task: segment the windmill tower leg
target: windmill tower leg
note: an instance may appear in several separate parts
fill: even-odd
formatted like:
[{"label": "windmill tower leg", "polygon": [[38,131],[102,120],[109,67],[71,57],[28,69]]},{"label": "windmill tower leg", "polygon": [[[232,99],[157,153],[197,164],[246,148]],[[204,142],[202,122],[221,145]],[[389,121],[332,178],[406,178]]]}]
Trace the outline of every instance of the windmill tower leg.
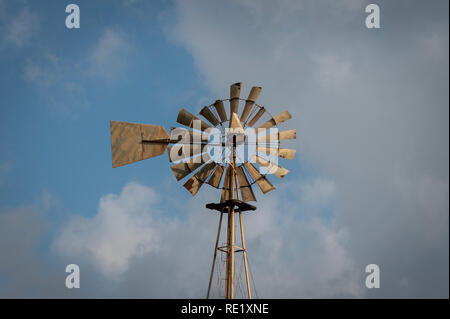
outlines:
[{"label": "windmill tower leg", "polygon": [[209,299],[210,295],[211,285],[213,277],[216,259],[217,257],[218,246],[220,237],[222,222],[223,216],[223,212],[220,212],[220,216],[218,229],[215,247],[213,260],[212,264],[210,277],[208,287],[207,295],[207,299]]},{"label": "windmill tower leg", "polygon": [[241,238],[243,253],[244,262],[246,279],[247,288],[248,298],[251,299],[252,299],[251,294],[251,290],[250,286],[248,270],[247,257],[245,241],[243,225],[242,217],[242,213],[240,210],[239,213],[240,226],[241,234]]}]

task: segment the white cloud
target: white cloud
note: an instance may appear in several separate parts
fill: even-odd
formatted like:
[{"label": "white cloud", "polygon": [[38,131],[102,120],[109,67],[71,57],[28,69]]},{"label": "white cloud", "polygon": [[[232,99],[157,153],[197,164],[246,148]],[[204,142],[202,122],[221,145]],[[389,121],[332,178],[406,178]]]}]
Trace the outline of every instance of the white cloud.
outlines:
[{"label": "white cloud", "polygon": [[19,48],[23,47],[30,42],[34,34],[36,34],[39,29],[40,23],[40,19],[38,14],[29,10],[28,7],[24,7],[19,14],[10,21],[5,28],[5,40],[8,44]]},{"label": "white cloud", "polygon": [[46,53],[38,60],[27,60],[23,68],[23,74],[25,79],[40,88],[46,88],[53,85],[58,82],[63,81],[65,71],[63,66],[59,58],[55,55],[51,53]]},{"label": "white cloud", "polygon": [[336,87],[339,88],[344,84],[351,80],[352,74],[352,67],[350,62],[346,61],[339,61],[336,57],[332,56],[318,56],[313,58],[317,66],[316,65],[317,70],[315,75],[318,82],[324,89],[331,90],[335,89]]},{"label": "white cloud", "polygon": [[128,41],[126,36],[122,32],[111,29],[105,29],[97,43],[92,50],[88,58],[88,62],[91,75],[102,78],[106,80],[113,80],[127,66],[130,52],[132,48]]},{"label": "white cloud", "polygon": [[327,205],[332,206],[335,199],[336,191],[335,182],[321,178],[319,178],[312,181],[306,181],[297,186],[302,194],[302,201],[303,205],[311,207],[326,207]]},{"label": "white cloud", "polygon": [[78,76],[73,76],[80,74],[80,66],[51,52],[45,52],[35,58],[30,58],[24,63],[22,71],[24,79],[34,87],[52,111],[73,115],[88,105],[83,84]]},{"label": "white cloud", "polygon": [[129,263],[133,258],[158,249],[158,240],[160,229],[156,228],[153,218],[155,213],[152,207],[156,202],[156,195],[153,190],[136,183],[129,183],[123,189],[120,195],[109,194],[101,198],[97,214],[92,218],[75,217],[62,231],[56,243],[56,249],[66,255],[77,257],[84,256],[93,261],[105,275],[112,276],[119,275],[128,269]]}]

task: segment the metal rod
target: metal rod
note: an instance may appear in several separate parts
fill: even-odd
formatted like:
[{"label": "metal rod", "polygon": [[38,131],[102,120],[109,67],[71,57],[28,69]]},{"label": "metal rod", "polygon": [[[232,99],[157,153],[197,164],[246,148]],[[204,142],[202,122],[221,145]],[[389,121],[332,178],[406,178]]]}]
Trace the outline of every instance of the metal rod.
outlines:
[{"label": "metal rod", "polygon": [[245,241],[243,225],[242,217],[242,213],[240,209],[239,212],[240,225],[241,233],[241,237],[243,252],[244,261],[247,286],[248,298],[252,300],[251,291],[249,280],[248,270],[247,257]]},{"label": "metal rod", "polygon": [[212,264],[210,277],[208,286],[207,297],[205,298],[209,299],[211,286],[215,265],[216,258],[217,254],[219,240],[220,236],[222,221],[223,216],[223,212],[220,213],[219,223],[216,241],[214,252],[214,255]]},{"label": "metal rod", "polygon": [[[231,273],[230,298],[233,299],[234,297],[234,283],[235,269],[234,265],[235,261],[234,259],[235,233],[235,217],[234,204],[231,208],[231,234],[230,232],[231,238],[230,256],[231,262],[230,260],[231,266]],[[231,172],[231,189],[230,191],[231,195],[231,199],[234,200],[235,198],[235,179],[236,171],[235,173],[236,151],[236,136],[233,136],[233,142],[232,149],[233,159]]]},{"label": "metal rod", "polygon": [[[227,263],[226,286],[226,299],[234,299],[234,246],[235,242],[234,237],[235,237],[234,230],[234,205],[229,208],[228,218],[227,233]],[[237,137],[233,136],[232,155],[232,160],[229,179],[229,184],[230,190],[229,195],[229,199],[232,200],[234,199],[235,185],[235,160],[236,162],[235,147],[236,138]]]}]

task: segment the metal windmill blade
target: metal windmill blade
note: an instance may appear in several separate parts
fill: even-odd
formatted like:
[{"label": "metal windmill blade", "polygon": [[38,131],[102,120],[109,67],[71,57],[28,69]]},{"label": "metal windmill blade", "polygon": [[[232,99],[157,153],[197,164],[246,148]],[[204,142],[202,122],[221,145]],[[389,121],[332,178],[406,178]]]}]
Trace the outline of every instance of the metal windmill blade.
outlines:
[{"label": "metal windmill blade", "polygon": [[230,90],[230,120],[233,113],[238,113],[239,101],[241,86],[241,82],[231,85]]},{"label": "metal windmill blade", "polygon": [[[257,208],[247,203],[257,201],[252,185],[256,184],[263,194],[275,189],[267,177],[273,174],[282,180],[289,171],[278,164],[278,159],[293,159],[296,150],[281,147],[282,141],[296,138],[296,129],[278,131],[278,125],[290,119],[290,113],[285,111],[273,117],[267,109],[256,102],[263,89],[258,86],[252,87],[246,100],[240,98],[242,83],[231,84],[228,99],[216,100],[211,104],[203,107],[198,114],[194,115],[184,108],[180,109],[176,121],[184,127],[171,128],[169,135],[162,126],[111,121],[111,136],[112,166],[117,167],[161,155],[167,150],[171,170],[176,180],[181,182],[192,196],[196,196],[204,184],[220,191],[220,203],[209,203],[205,206],[220,213],[219,226],[207,294],[208,299],[211,295],[211,286],[218,254],[226,254],[225,286],[223,289],[225,298],[235,298],[235,285],[238,278],[235,274],[235,253],[242,253],[245,268],[246,292],[245,298],[251,298],[251,292],[243,228],[242,213],[246,211],[253,211]],[[219,247],[223,215],[227,215],[226,245]],[[240,224],[241,246],[237,246],[235,240],[235,213]],[[227,114],[224,102],[229,102],[229,114]],[[242,104],[243,108],[239,116],[239,109]]]},{"label": "metal windmill blade", "polygon": [[262,88],[260,87],[252,87],[252,88],[246,101],[245,104],[243,111],[240,118],[241,122],[245,122],[247,119],[249,114],[261,92]]},{"label": "metal windmill blade", "polygon": [[194,120],[196,120],[200,121],[201,129],[203,131],[209,128],[211,128],[211,126],[206,123],[183,108],[181,108],[178,115],[177,120],[178,123],[187,126],[188,128],[192,128],[194,124]]}]

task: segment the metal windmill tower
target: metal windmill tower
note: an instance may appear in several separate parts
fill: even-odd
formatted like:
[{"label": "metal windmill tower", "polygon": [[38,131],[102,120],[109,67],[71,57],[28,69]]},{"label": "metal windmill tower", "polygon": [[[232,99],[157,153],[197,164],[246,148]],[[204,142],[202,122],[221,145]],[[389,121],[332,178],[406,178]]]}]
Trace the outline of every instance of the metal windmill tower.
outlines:
[{"label": "metal windmill tower", "polygon": [[[112,166],[117,167],[164,154],[167,147],[172,171],[178,181],[188,178],[184,186],[194,197],[204,183],[221,190],[220,203],[208,203],[205,207],[220,212],[219,223],[207,294],[210,299],[214,272],[219,253],[225,257],[225,281],[223,298],[234,298],[237,279],[235,275],[235,253],[242,253],[245,270],[246,293],[243,297],[252,298],[242,217],[242,212],[256,210],[256,207],[247,203],[256,200],[251,186],[256,183],[264,194],[276,188],[266,178],[266,174],[272,174],[282,179],[289,171],[277,164],[279,158],[292,159],[296,150],[280,148],[280,141],[296,138],[296,130],[278,131],[278,125],[292,117],[287,110],[274,117],[262,106],[255,103],[261,91],[261,87],[253,87],[246,100],[240,98],[241,82],[230,85],[230,99],[218,100],[204,108],[196,116],[181,108],[176,121],[187,128],[171,128],[169,136],[162,126],[111,121]],[[219,242],[222,232],[222,222],[224,214],[228,215],[225,234],[226,242],[221,246]],[[236,214],[239,220],[241,246],[236,246]],[[229,118],[225,109],[224,102],[229,102]],[[218,276],[217,286],[221,285],[221,272]],[[243,107],[242,114],[238,116],[240,103]],[[200,120],[201,115],[207,122]]]}]

